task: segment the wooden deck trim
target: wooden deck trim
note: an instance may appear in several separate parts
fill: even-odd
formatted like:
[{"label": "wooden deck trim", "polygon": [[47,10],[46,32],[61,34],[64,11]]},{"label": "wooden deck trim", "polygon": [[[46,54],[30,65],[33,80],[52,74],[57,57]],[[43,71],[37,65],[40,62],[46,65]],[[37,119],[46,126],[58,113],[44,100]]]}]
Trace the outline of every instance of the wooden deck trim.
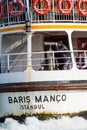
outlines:
[{"label": "wooden deck trim", "polygon": [[35,91],[47,91],[50,90],[48,91],[53,90],[60,90],[58,91],[63,90],[87,90],[87,82],[82,82],[84,81],[80,82],[82,81],[78,82],[64,82],[66,81],[62,82],[54,82],[50,81],[52,82],[39,82],[25,83],[19,83],[15,84],[17,83],[11,84],[0,84],[0,93],[9,92],[20,92]]}]

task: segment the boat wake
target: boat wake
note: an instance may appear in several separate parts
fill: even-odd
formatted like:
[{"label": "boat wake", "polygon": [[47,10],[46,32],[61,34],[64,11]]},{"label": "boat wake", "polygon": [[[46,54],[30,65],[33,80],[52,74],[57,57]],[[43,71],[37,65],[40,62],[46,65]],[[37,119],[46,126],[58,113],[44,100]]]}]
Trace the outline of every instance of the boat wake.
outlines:
[{"label": "boat wake", "polygon": [[87,130],[87,120],[84,119],[84,118],[76,116],[76,117],[71,118],[69,117],[63,117],[60,119],[52,119],[52,118],[47,120],[41,121],[43,120],[39,120],[35,117],[27,117],[24,121],[24,123],[19,123],[18,121],[11,118],[6,118],[4,122],[5,123],[0,123],[0,130],[18,130],[16,129],[21,130]]}]

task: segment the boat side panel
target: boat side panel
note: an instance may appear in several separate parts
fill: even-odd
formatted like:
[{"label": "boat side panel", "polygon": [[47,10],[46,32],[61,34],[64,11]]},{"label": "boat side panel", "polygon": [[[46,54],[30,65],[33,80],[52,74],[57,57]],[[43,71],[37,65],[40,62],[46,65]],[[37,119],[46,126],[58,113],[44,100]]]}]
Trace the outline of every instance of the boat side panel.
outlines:
[{"label": "boat side panel", "polygon": [[53,90],[55,91],[45,91],[23,92],[5,93],[1,93],[0,96],[0,117],[4,116],[15,115],[19,116],[23,114],[27,114],[42,113],[62,114],[71,113],[69,114],[76,113],[82,111],[86,111],[87,109],[87,91],[82,90],[74,91],[57,91]]}]

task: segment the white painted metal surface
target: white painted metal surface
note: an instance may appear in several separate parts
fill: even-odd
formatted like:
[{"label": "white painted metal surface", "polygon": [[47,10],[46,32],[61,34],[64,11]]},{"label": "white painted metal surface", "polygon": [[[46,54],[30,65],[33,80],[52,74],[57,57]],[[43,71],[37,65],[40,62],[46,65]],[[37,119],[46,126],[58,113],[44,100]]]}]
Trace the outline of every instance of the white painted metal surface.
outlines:
[{"label": "white painted metal surface", "polygon": [[0,117],[5,116],[12,115],[10,114],[15,115],[29,114],[38,113],[50,113],[54,114],[54,113],[58,114],[75,113],[87,110],[87,91],[82,91],[82,90],[80,91],[44,91],[38,92],[40,91],[34,92],[24,92],[4,93],[0,94]]}]

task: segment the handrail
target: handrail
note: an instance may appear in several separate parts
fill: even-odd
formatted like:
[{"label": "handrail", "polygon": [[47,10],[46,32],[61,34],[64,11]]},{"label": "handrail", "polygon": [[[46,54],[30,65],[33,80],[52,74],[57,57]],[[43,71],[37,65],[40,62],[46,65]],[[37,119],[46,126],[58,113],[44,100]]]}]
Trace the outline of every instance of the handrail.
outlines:
[{"label": "handrail", "polygon": [[[11,15],[10,12],[9,8],[8,7],[10,3],[9,0],[6,0],[4,3],[6,13],[5,14],[1,19],[0,17],[0,26],[5,27],[3,26],[8,26],[18,24],[25,24],[26,20],[30,20],[32,24],[33,23],[47,23],[45,22],[49,23],[47,22],[53,23],[60,22],[64,23],[62,22],[66,23],[64,22],[68,23],[66,22],[75,23],[75,22],[82,23],[87,23],[87,18],[86,14],[85,16],[79,13],[79,11],[77,5],[77,0],[73,0],[72,3],[73,6],[70,14],[65,15],[65,14],[60,13],[59,8],[57,6],[58,4],[56,3],[55,5],[55,1],[52,1],[50,0],[51,4],[51,8],[52,7],[50,11],[46,14],[40,15],[34,11],[33,6],[33,1],[28,1],[27,4],[27,6],[25,2],[23,2],[24,6],[24,10],[23,14],[20,14],[22,15],[16,17]],[[16,8],[19,8],[18,4],[17,6],[16,4]],[[42,4],[39,5],[41,9],[42,5]],[[84,9],[80,9],[83,11],[84,13]]]},{"label": "handrail", "polygon": [[[63,70],[63,66],[65,65],[65,61],[64,63],[63,60],[67,60],[67,59],[69,60],[66,65],[67,66],[66,70],[68,70],[72,68],[73,68],[73,67],[76,62],[73,63],[72,56],[71,58],[71,53],[75,54],[74,55],[74,59],[78,58],[77,57],[77,54],[80,52],[82,52],[84,55],[86,62],[87,65],[87,52],[86,50],[82,51],[84,50],[76,50],[72,51],[68,50],[70,51],[54,51],[38,52],[32,52],[32,58],[30,59],[28,59],[28,53],[18,53],[4,54],[0,54],[0,73],[8,73],[25,71],[27,68],[28,67],[33,67],[31,68],[37,71],[44,70]],[[61,57],[56,56],[57,52],[58,54],[63,53],[69,53],[69,56],[63,57],[61,55]],[[29,61],[30,60],[32,64],[30,65],[32,66],[28,66],[28,64],[27,64]],[[61,65],[61,69],[60,67]]]}]

